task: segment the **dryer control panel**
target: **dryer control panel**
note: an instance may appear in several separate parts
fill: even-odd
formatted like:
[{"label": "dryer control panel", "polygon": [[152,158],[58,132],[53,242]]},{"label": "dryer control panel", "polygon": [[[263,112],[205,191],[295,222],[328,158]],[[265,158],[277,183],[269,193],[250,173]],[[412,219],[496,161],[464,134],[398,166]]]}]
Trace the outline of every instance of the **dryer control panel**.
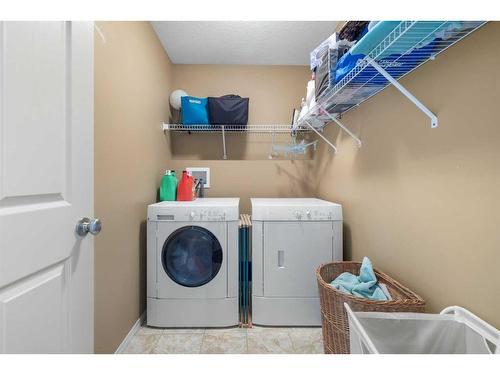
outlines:
[{"label": "dryer control panel", "polygon": [[252,208],[252,220],[255,221],[342,221],[342,205],[312,198],[251,198]]},{"label": "dryer control panel", "polygon": [[293,215],[295,219],[300,221],[305,220],[317,221],[332,220],[332,213],[330,212],[325,212],[324,210],[306,209],[298,209],[294,211]]}]

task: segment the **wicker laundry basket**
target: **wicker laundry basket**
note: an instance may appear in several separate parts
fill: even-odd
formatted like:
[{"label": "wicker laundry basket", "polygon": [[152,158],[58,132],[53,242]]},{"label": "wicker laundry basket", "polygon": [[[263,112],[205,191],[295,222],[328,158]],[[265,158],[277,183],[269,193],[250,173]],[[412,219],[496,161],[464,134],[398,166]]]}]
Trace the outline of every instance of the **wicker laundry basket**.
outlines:
[{"label": "wicker laundry basket", "polygon": [[331,281],[344,272],[350,272],[358,276],[361,262],[334,262],[320,266],[316,273],[319,290],[321,309],[324,350],[326,354],[350,354],[348,320],[343,304],[345,301],[353,311],[411,312],[423,312],[425,308],[425,301],[419,296],[387,275],[374,269],[375,274],[380,282],[385,284],[392,298],[390,301],[376,301],[364,298],[359,298],[338,291],[330,285]]}]

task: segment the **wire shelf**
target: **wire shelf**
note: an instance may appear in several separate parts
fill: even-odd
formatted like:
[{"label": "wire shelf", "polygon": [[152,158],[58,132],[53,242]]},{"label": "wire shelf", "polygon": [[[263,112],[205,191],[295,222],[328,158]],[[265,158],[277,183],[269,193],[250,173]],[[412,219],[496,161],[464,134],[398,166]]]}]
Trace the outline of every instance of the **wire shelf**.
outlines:
[{"label": "wire shelf", "polygon": [[301,126],[292,131],[291,125],[287,124],[273,124],[251,125],[242,126],[240,125],[195,125],[173,124],[168,124],[164,123],[161,128],[166,131],[189,133],[219,133],[223,132],[232,133],[244,133],[271,134],[275,133],[288,134],[295,132],[302,133],[311,131],[310,127]]},{"label": "wire shelf", "polygon": [[223,158],[227,159],[225,133],[292,134],[313,132],[323,140],[336,152],[338,148],[323,135],[324,126],[331,122],[335,123],[357,142],[358,146],[362,145],[362,140],[340,121],[340,115],[361,104],[391,84],[418,107],[430,119],[432,129],[438,126],[438,117],[397,81],[429,60],[434,60],[436,56],[486,23],[482,21],[400,21],[382,41],[358,60],[352,55],[354,67],[337,82],[326,88],[316,100],[316,104],[299,120],[298,124],[271,124],[239,126],[235,125],[205,125],[162,124],[162,130],[183,133],[218,133],[222,135]]},{"label": "wire shelf", "polygon": [[[332,121],[332,115],[337,116],[359,105],[387,87],[391,83],[377,69],[374,65],[381,67],[392,77],[397,80],[416,69],[427,61],[432,60],[440,53],[483,25],[485,21],[478,21],[460,22],[466,27],[457,30],[453,28],[458,24],[454,21],[401,21],[388,36],[363,58],[358,61],[355,67],[333,86],[325,90],[316,101],[316,105],[301,119],[300,124],[309,123],[319,128]],[[371,64],[372,60],[375,64]]]}]

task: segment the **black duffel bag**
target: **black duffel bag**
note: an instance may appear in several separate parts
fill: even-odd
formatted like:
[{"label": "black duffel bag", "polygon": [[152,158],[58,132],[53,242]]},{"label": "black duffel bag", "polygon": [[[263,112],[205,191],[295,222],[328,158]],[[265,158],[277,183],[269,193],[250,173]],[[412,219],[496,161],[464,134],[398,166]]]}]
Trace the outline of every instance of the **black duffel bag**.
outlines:
[{"label": "black duffel bag", "polygon": [[243,98],[237,95],[227,95],[220,97],[208,97],[208,104],[209,120],[212,125],[239,125],[243,126],[247,125],[248,121],[249,98]]}]

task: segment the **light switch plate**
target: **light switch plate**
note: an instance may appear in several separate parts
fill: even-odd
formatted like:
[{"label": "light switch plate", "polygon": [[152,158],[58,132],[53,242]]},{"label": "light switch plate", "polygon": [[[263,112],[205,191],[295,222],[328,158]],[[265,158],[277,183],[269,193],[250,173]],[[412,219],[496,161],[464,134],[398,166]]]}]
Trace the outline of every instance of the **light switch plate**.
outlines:
[{"label": "light switch plate", "polygon": [[206,167],[187,167],[186,170],[188,172],[196,179],[202,178],[204,182],[204,188],[210,188],[210,168]]}]

